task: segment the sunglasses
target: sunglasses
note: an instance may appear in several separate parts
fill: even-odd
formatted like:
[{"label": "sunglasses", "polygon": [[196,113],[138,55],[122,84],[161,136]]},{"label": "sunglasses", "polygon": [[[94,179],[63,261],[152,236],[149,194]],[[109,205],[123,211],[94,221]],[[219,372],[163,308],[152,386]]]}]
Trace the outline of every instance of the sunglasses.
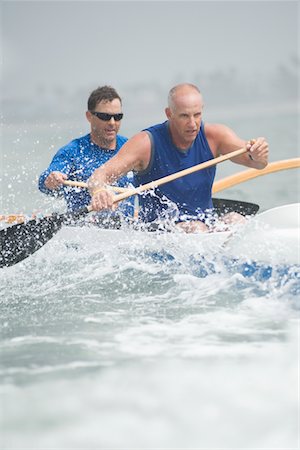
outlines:
[{"label": "sunglasses", "polygon": [[112,114],[100,112],[91,112],[91,114],[104,121],[110,121],[112,117],[116,121],[120,121],[123,117],[123,113]]}]

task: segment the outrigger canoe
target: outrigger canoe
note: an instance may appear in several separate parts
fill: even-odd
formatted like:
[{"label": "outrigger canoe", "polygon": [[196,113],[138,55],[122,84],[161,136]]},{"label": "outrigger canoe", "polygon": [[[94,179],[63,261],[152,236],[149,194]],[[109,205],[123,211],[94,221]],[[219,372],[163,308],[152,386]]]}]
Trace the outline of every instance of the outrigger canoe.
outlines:
[{"label": "outrigger canoe", "polygon": [[[169,243],[185,240],[187,246],[191,244],[191,249],[194,248],[194,242],[210,242],[209,246],[217,245],[229,236],[227,232],[207,233],[205,239],[198,235],[187,237],[186,233],[181,232],[174,227],[171,233],[170,228],[163,228],[156,224],[145,227],[135,222],[128,224],[117,221],[97,221],[95,226],[92,222],[84,220],[91,211],[88,206],[79,211],[63,214],[53,214],[49,216],[33,218],[23,223],[17,223],[0,231],[0,244],[1,248],[0,259],[0,267],[8,267],[16,264],[33,254],[42,247],[60,231],[60,235],[68,236],[72,239],[77,236],[93,245],[114,246],[118,243],[130,241],[131,247],[137,242],[140,247],[147,236],[147,242],[152,242],[151,245],[158,248]],[[254,215],[260,206],[252,203],[230,200],[214,199],[216,210],[220,215],[226,212],[237,211],[246,216]]]},{"label": "outrigger canoe", "polygon": [[147,232],[128,227],[124,229],[98,229],[94,227],[89,227],[89,231],[84,227],[63,227],[57,239],[67,243],[71,240],[75,243],[80,244],[80,248],[104,252],[118,251],[125,249],[139,250],[146,247],[148,254],[163,254],[167,251],[169,256],[179,261],[183,255],[213,255],[220,252],[229,258],[249,263],[253,261],[266,264],[277,265],[300,265],[300,230],[299,226],[300,210],[300,203],[296,203],[273,208],[251,217],[249,216],[245,224],[234,225],[230,230],[213,232],[187,233],[180,231],[166,232],[162,230]]},{"label": "outrigger canoe", "polygon": [[60,230],[57,239],[62,242],[74,242],[84,250],[88,248],[103,252],[125,248],[138,249],[146,246],[149,253],[162,254],[167,250],[169,256],[179,261],[183,255],[212,255],[220,252],[235,261],[248,262],[254,261],[265,264],[280,265],[300,265],[299,255],[300,241],[299,221],[300,213],[300,203],[295,203],[274,208],[248,218],[245,224],[236,225],[230,230],[211,233],[203,233],[187,234],[180,231],[166,232],[160,229],[151,232],[147,232],[128,226],[122,229],[105,229],[92,226],[75,226],[65,222],[66,216],[57,214],[37,220],[31,220],[27,223],[14,225],[0,232],[1,244],[0,267],[11,266],[21,261],[34,253],[44,245]]},{"label": "outrigger canoe", "polygon": [[[170,240],[182,242],[184,246],[191,245],[193,249],[200,247],[199,251],[205,252],[210,248],[226,248],[227,253],[235,260],[245,259],[245,261],[256,260],[278,264],[299,264],[299,204],[297,203],[268,210],[252,218],[244,225],[239,227],[239,235],[235,230],[213,233],[189,234],[175,233],[152,233],[155,245],[162,245]],[[74,213],[59,214],[55,213],[46,217],[33,219],[21,224],[17,224],[0,231],[0,243],[1,247],[0,260],[0,267],[8,267],[16,264],[34,253],[49,241],[64,225],[73,222],[92,211],[90,207],[86,207]],[[129,189],[125,192],[115,195],[114,203],[171,181],[175,179],[206,168],[224,161],[247,151],[243,148],[233,152],[154,181],[137,188]],[[137,239],[139,243],[143,242],[143,232],[135,229],[123,231],[119,230],[103,230],[98,230],[102,235],[97,241],[108,243],[113,238],[112,244],[130,238],[132,243]],[[277,170],[300,167],[300,158],[288,161],[277,162],[275,166],[259,171],[248,170],[243,175],[238,177],[237,184],[245,179],[259,176],[260,172],[271,173]],[[258,205],[251,204],[250,212],[245,213],[252,215],[257,212]],[[236,184],[232,179],[225,181],[226,188]],[[215,184],[213,192],[220,191]],[[80,230],[73,230],[78,234]],[[246,202],[237,202],[241,204]]]}]

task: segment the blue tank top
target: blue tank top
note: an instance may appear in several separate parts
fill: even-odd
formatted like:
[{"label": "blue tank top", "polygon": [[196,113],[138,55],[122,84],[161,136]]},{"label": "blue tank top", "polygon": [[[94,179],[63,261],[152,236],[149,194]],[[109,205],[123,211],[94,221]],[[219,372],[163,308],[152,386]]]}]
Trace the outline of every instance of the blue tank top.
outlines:
[{"label": "blue tank top", "polygon": [[[143,222],[150,222],[159,219],[186,220],[193,219],[204,220],[205,216],[205,210],[213,208],[211,192],[216,170],[215,166],[208,168],[179,178],[173,181],[160,186],[153,191],[144,193],[139,196],[139,206],[140,204],[139,216]],[[135,185],[138,186],[204,162],[213,159],[214,157],[207,141],[204,131],[204,125],[202,122],[198,135],[190,148],[185,151],[180,150],[173,144],[168,125],[168,121],[148,128],[143,131],[148,131],[151,141],[151,157],[150,162],[146,170],[135,174]]]}]

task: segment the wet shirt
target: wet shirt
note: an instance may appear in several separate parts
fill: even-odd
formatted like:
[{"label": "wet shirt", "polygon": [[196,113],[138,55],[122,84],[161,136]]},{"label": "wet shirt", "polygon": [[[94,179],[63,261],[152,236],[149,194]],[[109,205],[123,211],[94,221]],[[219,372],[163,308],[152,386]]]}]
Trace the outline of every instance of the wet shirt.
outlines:
[{"label": "wet shirt", "polygon": [[[153,191],[139,196],[139,202],[140,208],[139,215],[142,221],[149,222],[159,219],[175,218],[178,221],[191,219],[204,220],[205,212],[213,207],[211,193],[216,170],[215,167],[211,167],[179,178],[173,181],[160,186]],[[151,140],[151,157],[149,165],[145,171],[135,174],[135,185],[138,186],[185,169],[204,162],[213,159],[214,157],[207,141],[204,131],[204,124],[202,123],[198,134],[191,147],[184,151],[177,148],[172,141],[168,126],[168,121],[143,130],[148,132]]]},{"label": "wet shirt", "polygon": [[[117,135],[116,147],[114,150],[106,149],[100,147],[91,141],[90,133],[84,136],[73,140],[57,152],[53,158],[48,168],[40,175],[38,184],[40,191],[46,194],[57,196],[64,196],[66,201],[68,210],[73,211],[88,205],[91,201],[91,197],[87,189],[67,186],[62,186],[61,189],[53,191],[46,188],[45,184],[45,180],[51,172],[56,171],[62,172],[68,176],[68,180],[82,181],[86,182],[92,174],[97,168],[105,163],[119,151],[122,146],[127,140],[125,136]],[[129,216],[133,215],[133,198],[121,202],[118,210],[124,214]],[[134,181],[130,174],[119,179],[117,185],[123,187],[130,185]]]}]

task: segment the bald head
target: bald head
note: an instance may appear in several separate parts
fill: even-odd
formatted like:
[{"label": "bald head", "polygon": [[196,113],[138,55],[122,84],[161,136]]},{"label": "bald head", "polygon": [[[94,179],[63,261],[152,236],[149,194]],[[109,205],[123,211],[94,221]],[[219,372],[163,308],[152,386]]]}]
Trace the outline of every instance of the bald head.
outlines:
[{"label": "bald head", "polygon": [[183,83],[175,86],[169,91],[168,100],[168,107],[173,111],[175,110],[177,105],[183,102],[190,101],[194,99],[200,100],[201,104],[203,104],[202,96],[200,91],[197,86],[189,83]]},{"label": "bald head", "polygon": [[180,149],[184,150],[190,147],[195,139],[200,129],[201,125],[203,109],[203,103],[202,96],[198,88],[192,84],[185,83],[177,85],[170,90],[168,98],[168,106],[165,110],[173,143]]}]

